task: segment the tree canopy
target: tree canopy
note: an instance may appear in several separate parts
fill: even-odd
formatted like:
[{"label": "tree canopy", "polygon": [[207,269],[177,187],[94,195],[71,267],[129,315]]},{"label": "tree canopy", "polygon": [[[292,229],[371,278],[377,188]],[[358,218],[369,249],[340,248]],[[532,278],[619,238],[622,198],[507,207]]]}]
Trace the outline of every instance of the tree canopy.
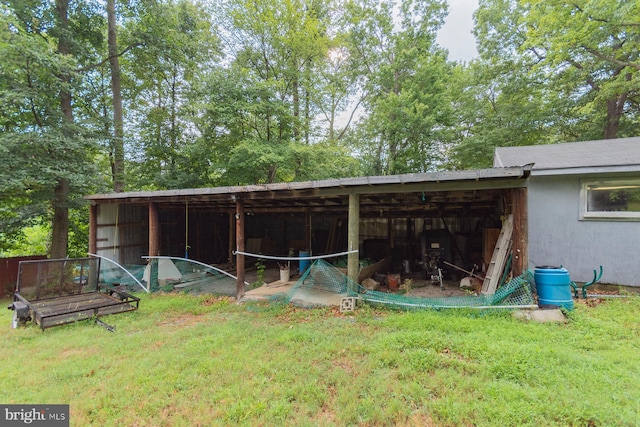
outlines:
[{"label": "tree canopy", "polygon": [[490,167],[495,147],[634,136],[640,133],[640,3],[602,0],[481,0],[474,17],[479,56],[467,63],[453,62],[435,38],[448,12],[446,0],[170,0],[159,2],[155,0],[1,0],[0,5],[0,96],[3,106],[0,117],[0,252],[12,250],[32,225],[49,232],[49,253],[63,257],[70,239],[82,239],[86,215],[81,196],[95,192],[266,183],[440,170]]}]

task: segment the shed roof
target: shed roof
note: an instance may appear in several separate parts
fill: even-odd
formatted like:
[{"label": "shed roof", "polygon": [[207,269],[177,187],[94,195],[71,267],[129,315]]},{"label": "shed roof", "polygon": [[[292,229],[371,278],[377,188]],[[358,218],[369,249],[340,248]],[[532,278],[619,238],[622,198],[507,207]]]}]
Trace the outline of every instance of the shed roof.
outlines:
[{"label": "shed roof", "polygon": [[640,171],[640,137],[626,138],[564,143],[513,147],[499,147],[495,149],[494,162],[494,167],[506,167],[532,164],[532,175],[571,174],[611,172],[635,172]]},{"label": "shed roof", "polygon": [[[530,171],[528,167],[515,167],[460,171],[429,172],[387,176],[376,176],[256,185],[130,192],[98,194],[86,196],[93,204],[114,203],[161,203],[167,206],[183,206],[187,200],[190,206],[223,209],[235,209],[235,201],[242,198],[247,206],[258,209],[281,210],[319,209],[325,211],[333,209],[343,209],[349,194],[361,194],[361,206],[363,210],[384,208],[395,210],[425,209],[425,204],[452,207],[464,203],[485,203],[489,205],[495,202],[494,190],[524,187]],[[480,194],[477,190],[487,190]]]}]

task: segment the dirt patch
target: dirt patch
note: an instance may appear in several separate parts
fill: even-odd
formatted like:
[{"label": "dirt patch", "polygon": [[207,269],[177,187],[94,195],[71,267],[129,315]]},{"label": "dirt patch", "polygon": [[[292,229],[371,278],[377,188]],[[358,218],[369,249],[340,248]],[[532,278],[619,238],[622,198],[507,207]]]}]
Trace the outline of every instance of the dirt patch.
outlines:
[{"label": "dirt patch", "polygon": [[211,306],[215,304],[223,303],[230,303],[235,302],[236,298],[226,296],[222,296],[208,295],[202,300],[201,305],[204,306]]},{"label": "dirt patch", "polygon": [[200,314],[201,315],[187,314],[182,314],[182,315],[170,318],[167,319],[159,323],[159,326],[163,326],[176,327],[182,328],[192,326],[201,323],[205,321],[205,316]]},{"label": "dirt patch", "polygon": [[466,296],[470,296],[474,294],[461,288],[460,290],[459,282],[452,282],[444,281],[442,289],[439,285],[432,285],[430,281],[415,281],[412,288],[406,295],[411,297],[434,298]]}]

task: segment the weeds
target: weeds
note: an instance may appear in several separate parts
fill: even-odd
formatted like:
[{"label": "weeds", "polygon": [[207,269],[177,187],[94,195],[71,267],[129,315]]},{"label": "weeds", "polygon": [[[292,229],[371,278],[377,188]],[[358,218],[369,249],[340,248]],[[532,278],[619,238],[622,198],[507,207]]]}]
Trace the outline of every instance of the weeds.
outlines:
[{"label": "weeds", "polygon": [[264,261],[264,260],[259,258],[256,262],[255,265],[257,273],[257,276],[256,281],[251,284],[251,289],[254,289],[263,285],[264,284],[266,265]]}]

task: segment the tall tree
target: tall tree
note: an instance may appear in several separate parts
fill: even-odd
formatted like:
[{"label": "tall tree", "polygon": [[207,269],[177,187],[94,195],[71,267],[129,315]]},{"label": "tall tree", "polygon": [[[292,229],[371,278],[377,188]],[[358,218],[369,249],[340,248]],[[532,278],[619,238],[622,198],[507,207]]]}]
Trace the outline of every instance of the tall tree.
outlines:
[{"label": "tall tree", "polygon": [[160,3],[153,1],[141,1],[127,14],[120,36],[126,45],[136,46],[122,57],[123,86],[126,97],[125,106],[129,114],[127,130],[132,147],[136,154],[130,167],[129,184],[137,188],[173,188],[196,185],[188,171],[190,160],[186,155],[197,136],[192,122],[195,112],[190,98],[198,83],[213,66],[219,50],[219,41],[214,33],[208,11],[202,5],[186,0],[179,0]]},{"label": "tall tree", "polygon": [[49,2],[31,2],[7,1],[5,10],[0,14],[2,21],[2,52],[3,62],[0,95],[5,102],[0,121],[2,128],[0,158],[3,167],[0,173],[0,195],[18,210],[11,220],[16,227],[33,219],[34,215],[42,215],[50,220],[52,233],[50,252],[51,257],[65,257],[67,253],[69,224],[69,209],[73,207],[89,180],[85,174],[93,175],[90,159],[94,149],[84,130],[78,126],[74,113],[73,92],[80,80],[77,75],[78,58],[84,58],[86,43],[96,34],[82,25],[94,15],[86,3],[76,4],[72,10],[68,0],[57,0],[54,5]]},{"label": "tall tree", "polygon": [[[296,179],[310,171],[306,164],[311,151],[299,147],[315,145],[322,137],[324,130],[317,127],[316,118],[322,110],[328,113],[327,99],[323,94],[328,83],[321,71],[327,71],[328,53],[333,46],[330,36],[332,2],[312,0],[260,1],[228,0],[220,3],[224,14],[222,22],[227,30],[224,34],[227,55],[232,58],[227,70],[215,74],[208,81],[210,85],[224,89],[209,97],[208,112],[221,109],[227,112],[218,117],[225,119],[224,124],[214,120],[218,125],[216,131],[204,131],[204,136],[214,147],[220,178],[225,182],[271,182]],[[221,105],[222,99],[227,99],[227,105]],[[249,161],[253,166],[246,167]]]},{"label": "tall tree", "polygon": [[412,171],[422,171],[436,169],[445,157],[446,134],[442,131],[450,120],[450,113],[447,86],[448,66],[445,54],[435,43],[436,30],[442,25],[446,10],[446,2],[435,0],[405,0],[398,4],[391,2],[349,2],[348,9],[352,25],[349,47],[351,55],[355,56],[361,67],[361,74],[364,78],[365,104],[369,114],[360,128],[362,145],[359,150],[368,166],[368,173],[379,174],[394,174]]},{"label": "tall tree", "polygon": [[602,135],[605,139],[617,137],[627,114],[638,114],[638,103],[640,99],[640,2],[589,0],[578,2],[568,2],[557,0],[522,0],[523,20],[527,27],[527,38],[521,49],[533,52],[540,60],[536,67],[544,68],[550,77],[550,81],[569,96],[578,99],[581,112],[591,110],[599,112],[599,121],[602,128]]},{"label": "tall tree", "polygon": [[[52,258],[66,258],[68,243],[69,217],[69,208],[68,204],[69,194],[69,179],[65,176],[58,176],[54,188],[52,234],[52,238],[50,254]],[[71,138],[70,127],[74,120],[72,106],[72,96],[70,87],[71,77],[70,70],[61,69],[59,75],[61,83],[59,94],[60,98],[60,106],[62,113],[62,133],[64,138]],[[55,6],[56,20],[56,29],[58,33],[58,53],[63,56],[68,56],[71,50],[70,46],[71,42],[69,32],[69,0],[56,0]]]},{"label": "tall tree", "polygon": [[528,145],[636,135],[638,131],[637,46],[638,41],[637,6],[634,2],[626,3],[593,1],[573,2],[525,0],[481,0],[475,15],[475,30],[480,58],[461,71],[455,85],[457,144],[453,153],[453,167],[486,167],[491,165],[494,148],[498,146]]},{"label": "tall tree", "polygon": [[328,33],[331,2],[315,0],[232,0],[225,3],[225,8],[230,19],[230,47],[235,55],[235,62],[251,73],[253,77],[271,86],[277,97],[290,107],[290,119],[279,121],[274,129],[267,128],[268,136],[274,140],[291,134],[296,141],[310,142],[311,123],[317,110],[311,102],[314,97],[314,81],[319,63],[326,63],[330,39]]},{"label": "tall tree", "polygon": [[123,119],[121,77],[119,62],[119,56],[117,40],[116,9],[115,0],[107,0],[108,40],[108,50],[111,78],[112,103],[113,107],[113,135],[110,154],[111,160],[113,187],[115,192],[120,192],[124,191],[125,181],[124,145],[123,138]]}]

